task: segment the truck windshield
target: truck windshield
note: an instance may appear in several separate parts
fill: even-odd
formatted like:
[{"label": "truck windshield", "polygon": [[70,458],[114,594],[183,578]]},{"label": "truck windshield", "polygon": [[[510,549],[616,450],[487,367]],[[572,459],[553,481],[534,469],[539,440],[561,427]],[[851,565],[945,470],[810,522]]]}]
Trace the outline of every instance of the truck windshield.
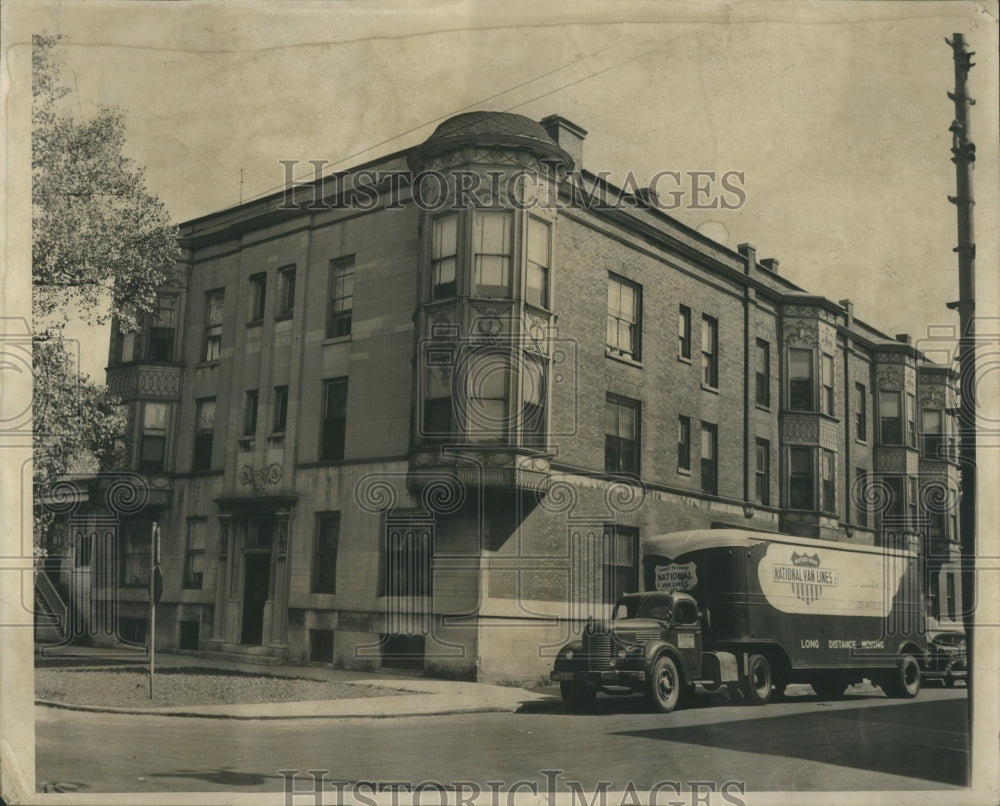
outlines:
[{"label": "truck windshield", "polygon": [[641,618],[648,618],[663,621],[669,621],[671,617],[672,607],[672,602],[670,598],[665,596],[660,596],[656,597],[650,597],[642,600],[637,607],[636,617]]}]

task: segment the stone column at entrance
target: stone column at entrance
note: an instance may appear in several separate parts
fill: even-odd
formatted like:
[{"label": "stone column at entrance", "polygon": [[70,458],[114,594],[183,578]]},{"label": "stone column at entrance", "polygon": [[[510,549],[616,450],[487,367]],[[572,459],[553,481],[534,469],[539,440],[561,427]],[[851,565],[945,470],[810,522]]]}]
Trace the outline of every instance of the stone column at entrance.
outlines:
[{"label": "stone column at entrance", "polygon": [[287,643],[287,624],[289,589],[289,571],[288,556],[292,535],[293,512],[286,510],[282,510],[275,513],[276,521],[276,541],[274,587],[272,596],[271,633],[268,643],[285,647]]},{"label": "stone column at entrance", "polygon": [[225,640],[224,629],[225,615],[226,590],[228,583],[228,563],[231,519],[229,515],[219,515],[218,562],[216,580],[215,603],[212,636],[211,640],[219,642]]}]

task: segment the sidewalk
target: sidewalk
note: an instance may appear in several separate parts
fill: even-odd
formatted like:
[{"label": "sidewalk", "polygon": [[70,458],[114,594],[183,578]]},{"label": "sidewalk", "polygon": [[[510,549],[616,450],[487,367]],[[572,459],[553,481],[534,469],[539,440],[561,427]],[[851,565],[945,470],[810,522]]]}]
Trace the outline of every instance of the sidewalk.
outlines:
[{"label": "sidewalk", "polygon": [[[399,690],[400,694],[375,697],[292,702],[253,703],[149,708],[71,705],[36,699],[36,705],[70,710],[107,713],[227,719],[384,718],[486,712],[511,712],[519,710],[524,704],[547,700],[549,696],[524,689],[463,681],[438,680],[403,674],[340,670],[324,666],[263,665],[205,658],[194,655],[161,652],[156,653],[156,668],[214,668],[265,675],[325,680]],[[92,649],[81,653],[80,665],[92,669],[101,668],[102,650]],[[142,666],[144,662],[138,655],[135,661],[125,661],[130,665]],[[121,660],[113,661],[109,658],[109,665],[121,666]]]}]

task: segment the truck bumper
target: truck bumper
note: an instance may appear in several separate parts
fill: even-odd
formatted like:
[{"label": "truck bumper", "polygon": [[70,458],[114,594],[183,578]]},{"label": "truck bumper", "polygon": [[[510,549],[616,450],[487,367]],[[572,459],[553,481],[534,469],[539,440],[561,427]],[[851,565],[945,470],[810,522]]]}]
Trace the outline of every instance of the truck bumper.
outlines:
[{"label": "truck bumper", "polygon": [[580,683],[588,683],[594,685],[608,685],[631,686],[638,683],[643,683],[646,679],[646,671],[624,670],[607,670],[603,671],[553,671],[550,676],[554,682],[565,682],[574,681]]}]

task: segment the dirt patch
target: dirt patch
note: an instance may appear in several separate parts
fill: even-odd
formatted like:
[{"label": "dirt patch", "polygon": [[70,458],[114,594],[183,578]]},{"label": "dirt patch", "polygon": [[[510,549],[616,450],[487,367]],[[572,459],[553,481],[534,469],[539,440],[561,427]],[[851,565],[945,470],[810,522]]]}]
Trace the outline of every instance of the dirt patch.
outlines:
[{"label": "dirt patch", "polygon": [[79,705],[137,707],[159,707],[307,701],[381,697],[402,694],[403,690],[332,681],[207,669],[157,669],[154,678],[154,697],[150,700],[148,672],[133,668],[113,669],[50,669],[35,669],[35,698],[67,704]]}]

